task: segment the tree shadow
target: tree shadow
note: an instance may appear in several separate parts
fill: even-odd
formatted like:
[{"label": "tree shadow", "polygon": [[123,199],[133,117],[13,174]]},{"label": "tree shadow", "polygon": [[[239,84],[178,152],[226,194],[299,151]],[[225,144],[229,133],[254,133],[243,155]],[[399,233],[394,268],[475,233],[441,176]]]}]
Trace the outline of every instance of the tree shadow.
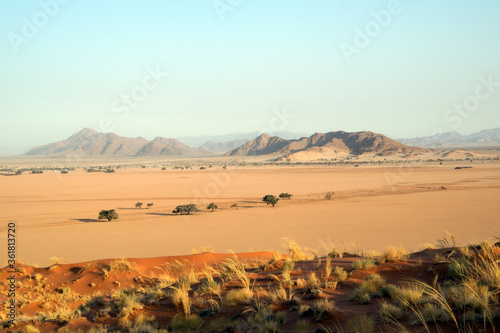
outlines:
[{"label": "tree shadow", "polygon": [[166,213],[146,213],[146,215],[150,215],[165,216],[176,216],[180,214]]},{"label": "tree shadow", "polygon": [[134,208],[126,207],[128,208],[124,207],[119,207],[115,209],[126,210],[140,210],[140,208]]},{"label": "tree shadow", "polygon": [[104,220],[88,219],[71,219],[71,220],[83,222],[90,223],[98,223],[107,222]]},{"label": "tree shadow", "polygon": [[257,204],[258,203],[262,203],[262,201],[245,201],[241,200],[243,201],[239,201],[237,202],[248,203]]}]

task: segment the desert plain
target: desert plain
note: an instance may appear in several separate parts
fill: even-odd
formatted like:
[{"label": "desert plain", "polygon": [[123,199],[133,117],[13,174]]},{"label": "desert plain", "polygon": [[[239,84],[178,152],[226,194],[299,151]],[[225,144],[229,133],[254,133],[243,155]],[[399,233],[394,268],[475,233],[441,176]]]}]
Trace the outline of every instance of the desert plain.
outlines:
[{"label": "desert plain", "polygon": [[[266,165],[228,166],[225,170],[221,164],[201,169],[196,166],[189,169],[126,167],[111,173],[90,173],[77,169],[66,174],[55,172],[0,177],[0,207],[3,222],[1,236],[5,241],[7,222],[15,222],[17,227],[17,256],[20,261],[46,266],[52,256],[62,258],[68,263],[114,258],[141,258],[191,254],[192,249],[208,246],[218,253],[262,251],[284,251],[284,237],[292,238],[302,245],[318,250],[324,245],[333,244],[338,248],[356,252],[383,249],[390,245],[402,246],[410,251],[417,251],[448,232],[455,236],[457,244],[464,245],[498,236],[499,225],[500,165],[493,163],[472,165],[468,162],[461,163],[472,168],[454,169],[457,164],[435,165],[410,164],[403,166],[347,166],[309,165],[286,166]],[[202,211],[192,215],[176,215],[171,212],[177,205],[196,203]],[[265,194],[278,195],[283,192],[294,194],[291,200],[280,200],[274,208],[261,201]],[[111,222],[96,219],[101,209],[116,209],[120,218]],[[220,207],[214,212],[204,209],[212,201]],[[6,251],[0,254],[1,263],[6,263]],[[330,200],[325,199],[326,192],[335,192]],[[136,202],[144,202],[143,209],[135,208]],[[155,203],[149,210],[145,204]]]},{"label": "desert plain", "polygon": [[[117,160],[112,164],[96,166],[104,160],[90,159],[63,174],[56,161],[24,159],[9,161],[28,171],[41,163],[52,163],[41,174],[24,171],[20,176],[6,171],[0,178],[1,241],[6,243],[9,224],[16,223],[16,264],[7,266],[7,251],[0,252],[0,261],[6,265],[0,271],[0,299],[6,311],[0,314],[2,326],[9,332],[226,332],[408,332],[465,332],[482,329],[493,332],[500,318],[497,304],[499,247],[495,243],[499,234],[500,164],[494,159],[432,161],[391,159],[368,160],[350,163],[267,163],[255,160],[189,159],[144,161],[131,159]],[[176,206],[195,203],[201,211],[189,215],[177,215],[172,212]],[[291,199],[280,199],[274,207],[261,200],[266,194],[292,193]],[[98,219],[98,212],[113,209],[120,215],[117,220]],[[212,202],[219,206],[214,212],[206,207]],[[9,307],[13,299],[16,306],[15,314]]]}]

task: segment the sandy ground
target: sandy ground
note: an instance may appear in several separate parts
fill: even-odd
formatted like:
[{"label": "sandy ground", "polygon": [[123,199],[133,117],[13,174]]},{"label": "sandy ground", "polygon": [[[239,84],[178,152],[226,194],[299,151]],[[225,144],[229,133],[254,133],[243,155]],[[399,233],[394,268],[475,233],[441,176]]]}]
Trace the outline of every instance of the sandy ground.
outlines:
[{"label": "sandy ground", "polygon": [[[212,246],[216,252],[274,250],[284,252],[282,237],[292,237],[303,245],[319,249],[321,244],[333,243],[340,248],[344,246],[351,250],[381,250],[391,244],[401,245],[416,252],[425,243],[433,243],[447,231],[453,234],[460,246],[499,235],[500,165],[484,165],[456,171],[453,166],[392,168],[363,167],[355,168],[303,167],[229,169],[185,170],[134,169],[120,170],[113,174],[89,173],[78,170],[65,175],[54,173],[0,177],[1,243],[5,244],[7,223],[13,221],[17,226],[17,256],[25,262],[47,265],[51,256],[62,257],[70,263],[109,258],[138,258],[189,254],[191,249],[206,245]],[[176,205],[197,202],[201,208],[214,201],[221,209],[215,212],[204,211],[192,216],[176,216],[170,213]],[[293,193],[292,200],[281,200],[274,209],[260,201],[265,194],[277,194],[282,192]],[[117,209],[121,219],[110,223],[96,220],[100,209]],[[136,201],[155,203],[153,209],[135,209]],[[332,200],[323,200],[326,191],[336,191]],[[6,250],[0,252],[0,264],[6,263]],[[230,208],[233,203],[238,203],[238,209]]]}]

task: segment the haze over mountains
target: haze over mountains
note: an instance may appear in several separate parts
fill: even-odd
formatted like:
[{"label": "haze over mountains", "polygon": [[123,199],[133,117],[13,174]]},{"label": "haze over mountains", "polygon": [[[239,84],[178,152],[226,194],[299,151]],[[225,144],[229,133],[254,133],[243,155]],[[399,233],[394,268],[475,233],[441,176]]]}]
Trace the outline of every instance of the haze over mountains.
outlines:
[{"label": "haze over mountains", "polygon": [[246,156],[273,155],[278,157],[278,161],[295,161],[325,158],[331,158],[343,156],[368,154],[384,156],[389,156],[399,154],[407,155],[427,152],[429,150],[422,148],[410,147],[387,137],[381,134],[365,131],[361,132],[352,132],[336,131],[338,132],[316,133],[309,137],[305,137],[294,140],[286,140],[277,136],[272,136],[263,134],[256,138],[237,148],[226,153],[226,156]]},{"label": "haze over mountains", "polygon": [[79,156],[200,156],[207,155],[208,152],[196,149],[188,146],[174,139],[169,139],[158,137],[151,141],[149,141],[141,137],[133,138],[122,137],[112,133],[101,133],[91,129],[86,128],[71,136],[65,140],[36,147],[28,151],[25,155],[64,156],[71,154],[75,154]]},{"label": "haze over mountains", "polygon": [[[236,133],[221,135],[211,135],[193,136],[177,137],[176,139],[181,142],[189,146],[194,147],[199,147],[209,142],[226,143],[240,141],[244,141],[246,142],[251,140],[263,133],[258,131],[254,131],[252,132],[244,133],[240,132]],[[311,135],[311,133],[300,133],[285,131],[269,131],[265,133],[274,136],[278,136],[285,139],[298,139],[302,137]],[[237,147],[233,147],[232,149]]]},{"label": "haze over mountains", "polygon": [[74,154],[81,156],[184,156],[188,157],[217,155],[234,156],[247,156],[270,155],[281,160],[296,160],[330,158],[340,156],[371,154],[383,156],[416,154],[427,151],[426,149],[411,147],[389,138],[381,134],[370,132],[357,132],[351,133],[342,131],[325,133],[317,133],[309,137],[303,137],[299,139],[285,139],[278,136],[263,134],[249,141],[245,140],[237,140],[225,142],[218,142],[209,141],[200,146],[201,149],[190,147],[174,139],[159,137],[149,141],[141,137],[133,138],[122,137],[112,133],[100,133],[91,129],[86,128],[64,140],[33,148],[24,155],[63,156]]},{"label": "haze over mountains", "polygon": [[467,135],[463,135],[455,131],[437,134],[432,136],[403,139],[397,139],[402,143],[413,146],[430,147],[451,147],[458,146],[462,147],[479,146],[495,146],[500,145],[500,128],[495,128],[493,129],[488,129]]}]

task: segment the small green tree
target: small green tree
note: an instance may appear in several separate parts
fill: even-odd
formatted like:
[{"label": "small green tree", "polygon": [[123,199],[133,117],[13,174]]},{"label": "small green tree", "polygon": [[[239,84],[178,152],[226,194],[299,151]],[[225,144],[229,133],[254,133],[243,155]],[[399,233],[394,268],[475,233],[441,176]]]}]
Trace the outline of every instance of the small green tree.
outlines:
[{"label": "small green tree", "polygon": [[175,214],[185,215],[189,215],[195,212],[199,212],[199,209],[198,209],[196,204],[189,204],[185,205],[180,205],[175,208],[172,212]]},{"label": "small green tree", "polygon": [[214,203],[213,202],[211,203],[207,206],[207,210],[212,210],[212,212],[216,210],[214,209],[218,209],[218,206]]},{"label": "small green tree", "polygon": [[279,198],[283,199],[287,199],[290,200],[293,195],[294,194],[285,193],[281,193],[279,196]]},{"label": "small green tree", "polygon": [[116,219],[119,217],[117,212],[113,209],[109,210],[102,210],[100,211],[98,219],[106,219],[109,221]]},{"label": "small green tree", "polygon": [[148,203],[147,206],[150,210],[151,208],[154,204],[155,203],[153,203]]},{"label": "small green tree", "polygon": [[275,205],[279,200],[280,199],[273,195],[265,195],[262,200],[263,201],[267,203],[265,204],[270,204],[274,207]]},{"label": "small green tree", "polygon": [[137,208],[143,209],[142,208],[143,203],[141,202],[137,202],[135,205],[136,209]]}]

